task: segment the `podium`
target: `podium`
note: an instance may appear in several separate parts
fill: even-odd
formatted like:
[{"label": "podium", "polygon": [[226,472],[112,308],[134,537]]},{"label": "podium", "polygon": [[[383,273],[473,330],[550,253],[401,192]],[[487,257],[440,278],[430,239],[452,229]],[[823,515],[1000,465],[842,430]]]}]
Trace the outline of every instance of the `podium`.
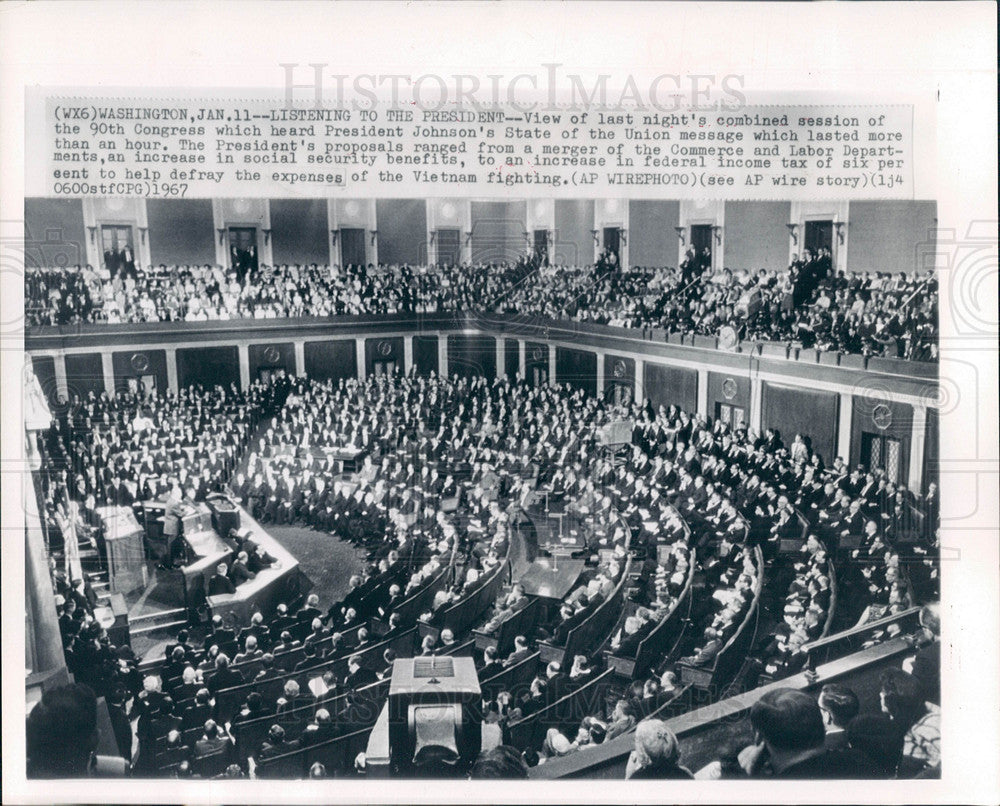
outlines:
[{"label": "podium", "polygon": [[451,754],[455,762],[456,772],[466,771],[480,752],[482,741],[481,691],[473,658],[467,657],[431,656],[394,660],[388,700],[369,738],[367,757],[375,777],[406,776],[421,767],[421,758],[427,751],[442,750]]},{"label": "podium", "polygon": [[233,529],[239,530],[241,524],[239,508],[227,499],[219,498],[208,501],[207,505],[211,511],[212,526],[220,537],[226,538]]},{"label": "podium", "polygon": [[102,507],[97,509],[97,513],[101,520],[107,553],[110,593],[126,594],[144,587],[148,580],[143,540],[144,532],[130,507]]}]

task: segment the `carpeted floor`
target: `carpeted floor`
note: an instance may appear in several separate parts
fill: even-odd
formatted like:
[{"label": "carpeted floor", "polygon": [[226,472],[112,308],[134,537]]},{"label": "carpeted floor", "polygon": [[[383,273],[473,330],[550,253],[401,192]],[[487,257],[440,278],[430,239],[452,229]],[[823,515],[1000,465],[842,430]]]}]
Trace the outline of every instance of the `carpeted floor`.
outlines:
[{"label": "carpeted floor", "polygon": [[330,535],[300,526],[278,526],[270,524],[265,527],[268,533],[298,559],[301,569],[314,585],[309,592],[318,594],[323,610],[338,601],[347,593],[350,576],[362,570],[364,566],[364,553],[350,544]]}]

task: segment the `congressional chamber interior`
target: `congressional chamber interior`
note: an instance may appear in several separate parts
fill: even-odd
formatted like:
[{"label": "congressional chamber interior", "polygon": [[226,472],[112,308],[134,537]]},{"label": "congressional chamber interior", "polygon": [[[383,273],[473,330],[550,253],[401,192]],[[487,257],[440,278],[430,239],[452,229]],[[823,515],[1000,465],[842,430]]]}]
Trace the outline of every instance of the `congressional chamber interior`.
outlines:
[{"label": "congressional chamber interior", "polygon": [[934,202],[783,202],[598,199],[31,199],[25,204],[25,435],[31,467],[26,508],[26,722],[29,777],[251,778],[256,779],[440,777],[679,779],[939,777],[940,771],[938,324]]}]

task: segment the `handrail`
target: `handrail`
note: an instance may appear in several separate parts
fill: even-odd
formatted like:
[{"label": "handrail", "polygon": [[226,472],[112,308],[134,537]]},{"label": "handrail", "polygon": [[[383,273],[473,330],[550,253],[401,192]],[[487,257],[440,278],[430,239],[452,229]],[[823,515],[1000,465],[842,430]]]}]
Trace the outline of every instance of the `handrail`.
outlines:
[{"label": "handrail", "polygon": [[270,714],[235,723],[232,727],[232,732],[236,734],[258,724],[272,724],[279,719],[306,714],[313,713],[317,710],[340,702],[345,703],[352,694],[364,692],[373,691],[388,684],[389,680],[380,680],[376,682],[352,691],[339,691],[328,696],[314,699],[310,702],[285,711],[280,715]]},{"label": "handrail", "polygon": [[899,613],[884,617],[875,621],[853,627],[848,629],[803,645],[801,651],[808,653],[845,640],[882,629],[896,622],[900,622],[911,617],[918,616],[921,608],[915,606]]},{"label": "handrail", "polygon": [[341,744],[347,745],[370,734],[373,726],[366,726],[358,730],[342,735],[321,743],[298,748],[291,752],[269,758],[257,763],[257,776],[265,777],[272,768],[281,768],[288,763],[301,760],[302,764],[301,776],[305,777],[307,771],[305,767],[305,761],[310,755]]},{"label": "handrail", "polygon": [[590,635],[594,628],[611,608],[619,606],[624,596],[624,587],[628,580],[632,562],[631,556],[629,555],[615,588],[605,601],[600,603],[591,615],[569,632],[563,652],[563,657],[578,654],[578,644],[589,643],[591,638],[596,637]]},{"label": "handrail", "polygon": [[[444,311],[430,314],[401,314],[313,317],[195,322],[163,322],[108,324],[91,323],[61,326],[32,326],[25,334],[26,350],[31,351],[48,351],[89,346],[93,348],[119,343],[154,345],[196,341],[217,342],[230,338],[245,338],[248,322],[252,322],[254,332],[268,338],[287,338],[313,335],[330,339],[346,338],[365,333],[407,332],[415,330],[448,332],[472,329],[506,332],[516,316],[516,323],[522,331],[541,339],[574,340],[581,336],[612,339],[651,346],[674,353],[687,354],[693,350],[701,354],[711,352],[726,362],[736,359],[745,362],[748,354],[754,360],[793,365],[805,364],[833,377],[842,377],[867,371],[920,383],[937,380],[938,362],[867,357],[857,354],[833,354],[834,360],[820,363],[796,356],[759,355],[756,349],[758,341],[742,340],[734,352],[712,347],[666,340],[666,331],[655,328],[627,328],[543,317],[480,312]],[[787,342],[763,342],[768,345],[787,346]]]},{"label": "handrail", "polygon": [[[752,705],[766,693],[781,688],[812,690],[878,663],[884,663],[901,655],[909,650],[909,645],[901,639],[892,640],[819,666],[812,676],[802,672],[776,682],[750,690],[666,720],[667,725],[681,741],[683,763],[685,742],[709,726],[727,720],[732,721],[749,710]],[[576,753],[560,758],[552,758],[544,764],[529,770],[529,778],[550,780],[580,776],[590,770],[605,768],[613,764],[623,764],[634,746],[633,737],[626,735],[589,749],[584,753]]]},{"label": "handrail", "polygon": [[540,654],[537,650],[526,658],[510,667],[504,669],[492,677],[480,681],[481,688],[484,688],[489,685],[496,686],[497,682],[504,678],[502,682],[506,682],[506,678],[513,678],[517,676],[515,672],[527,668],[532,661],[537,664]]},{"label": "handrail", "polygon": [[[608,668],[583,685],[536,712],[515,722],[508,723],[506,731],[517,748],[516,738],[524,735],[529,732],[527,746],[530,747],[537,744],[536,738],[533,734],[536,727],[546,719],[561,712],[564,706],[571,702],[584,701],[590,701],[592,692],[600,692],[609,685],[614,673],[613,669]],[[604,707],[603,697],[598,699],[602,708]]]},{"label": "handrail", "polygon": [[646,668],[641,668],[647,665],[646,655],[652,655],[657,646],[662,634],[675,615],[680,612],[680,608],[683,602],[687,600],[690,613],[692,589],[696,565],[696,551],[692,547],[689,551],[689,564],[688,575],[683,588],[673,605],[661,621],[639,645],[635,657],[635,664],[632,674],[633,678],[646,672]]},{"label": "handrail", "polygon": [[[416,633],[416,628],[412,628],[387,640],[381,641],[360,649],[353,649],[333,658],[322,659],[316,666],[286,673],[277,677],[268,679],[264,683],[274,685],[280,682],[282,686],[289,680],[295,679],[301,675],[320,676],[326,671],[334,669],[337,664],[343,665],[354,655],[362,653],[368,655],[377,651],[382,652],[408,635],[411,639]],[[222,699],[231,699],[245,692],[250,692],[257,683],[250,681],[225,689],[220,689],[216,696],[217,703]]]},{"label": "handrail", "polygon": [[231,732],[235,740],[235,747],[240,758],[246,758],[256,751],[256,744],[265,738],[270,727],[274,724],[313,716],[318,709],[327,709],[335,723],[342,706],[349,705],[349,699],[354,695],[374,696],[379,699],[383,688],[387,696],[390,681],[385,679],[353,691],[342,692],[324,699],[319,699],[277,715],[271,714],[232,724]]},{"label": "handrail", "polygon": [[684,678],[684,670],[690,670],[690,674],[698,678],[694,685],[705,682],[718,687],[717,677],[727,672],[728,656],[738,640],[742,640],[751,620],[757,618],[763,586],[764,566],[762,550],[760,546],[754,546],[754,553],[755,562],[758,570],[750,606],[738,627],[717,653],[710,666],[701,667],[682,662],[679,665],[682,672],[682,682]]},{"label": "handrail", "polygon": [[[504,572],[509,568],[512,548],[512,541],[508,534],[507,550],[501,562],[484,578],[479,580],[479,584],[464,597],[448,607],[442,616],[443,623],[450,628],[464,631],[495,599],[496,589],[502,586]],[[450,620],[459,608],[464,608],[477,599],[482,599],[481,607],[472,614],[470,623],[457,625]]]},{"label": "handrail", "polygon": [[484,649],[488,646],[495,646],[500,657],[509,652],[512,647],[517,636],[521,634],[527,634],[527,628],[533,627],[536,613],[540,608],[540,599],[532,598],[527,605],[499,624],[495,633],[486,633],[473,628],[472,633],[480,649]]},{"label": "handrail", "polygon": [[764,564],[762,551],[760,546],[755,546],[754,553],[756,563],[758,571],[755,582],[753,595],[751,605],[739,627],[730,638],[723,646],[716,658],[716,662],[727,650],[729,650],[755,615],[758,607],[761,594],[763,588]]},{"label": "handrail", "polygon": [[414,621],[420,614],[424,600],[428,599],[432,600],[434,595],[442,588],[442,584],[447,582],[446,576],[453,570],[453,563],[442,566],[438,575],[425,585],[398,604],[391,612],[400,613],[402,622]]},{"label": "handrail", "polygon": [[[677,599],[663,615],[650,633],[636,648],[636,652],[629,656],[618,655],[611,649],[610,644],[619,627],[627,620],[629,608],[624,608],[619,618],[616,622],[610,634],[602,647],[607,655],[622,659],[633,660],[638,657],[644,643],[658,633],[663,624],[672,616],[679,603],[689,588],[694,574],[694,562],[689,563],[688,577]],[[681,519],[686,531],[686,543],[690,546],[690,530],[686,523]],[[689,557],[693,560],[694,552],[689,548]]]},{"label": "handrail", "polygon": [[446,649],[442,650],[435,650],[434,654],[441,656],[455,656],[464,655],[468,650],[470,656],[475,647],[475,640],[471,638],[461,642],[457,641]]}]

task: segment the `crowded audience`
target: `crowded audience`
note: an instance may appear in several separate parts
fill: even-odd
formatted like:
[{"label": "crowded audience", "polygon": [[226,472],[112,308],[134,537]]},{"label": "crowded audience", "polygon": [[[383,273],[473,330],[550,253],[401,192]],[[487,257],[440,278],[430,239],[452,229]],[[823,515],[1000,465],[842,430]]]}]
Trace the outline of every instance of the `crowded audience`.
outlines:
[{"label": "crowded audience", "polygon": [[[48,465],[43,490],[50,530],[80,535],[100,549],[99,507],[173,497],[195,501],[224,489],[264,524],[300,524],[358,546],[366,561],[340,602],[281,603],[273,613],[253,613],[246,624],[227,624],[217,615],[204,639],[182,632],[166,649],[160,669],[144,678],[127,650],[114,647],[93,615],[95,603],[85,581],[52,568],[67,661],[75,676],[119,710],[125,726],[119,745],[144,773],[186,776],[248,775],[324,736],[334,740],[347,725],[371,725],[378,709],[360,693],[384,680],[394,657],[382,642],[422,623],[442,628],[441,613],[471,593],[508,552],[512,531],[533,495],[555,498],[580,523],[584,570],[574,588],[505,655],[477,655],[482,681],[501,675],[531,657],[541,640],[556,648],[621,585],[631,555],[627,610],[590,653],[540,665],[525,687],[484,690],[484,711],[501,736],[595,681],[604,664],[603,650],[627,658],[674,607],[694,570],[699,575],[683,640],[607,712],[601,706],[519,748],[529,766],[635,733],[637,752],[630,777],[691,777],[666,733],[643,720],[677,692],[677,661],[708,668],[763,592],[782,601],[778,624],[763,622],[776,644],[761,656],[769,673],[795,671],[788,655],[821,635],[830,607],[830,576],[835,552],[853,559],[842,583],[852,592],[846,618],[864,623],[912,606],[914,595],[907,568],[933,563],[933,543],[884,504],[892,500],[917,508],[923,500],[874,472],[820,456],[800,437],[787,448],[774,430],[762,433],[645,402],[617,407],[566,386],[533,387],[512,379],[412,376],[333,381],[291,378],[238,390],[192,388],[173,395],[91,395],[70,405],[45,440]],[[899,676],[885,682],[885,712],[920,771],[937,765],[934,713]],[[791,749],[813,752],[815,735],[782,735],[785,705],[800,717],[811,709],[782,701],[758,716],[760,739],[753,759],[738,768],[758,773],[795,775]],[[514,583],[483,611],[476,629],[491,635],[528,604],[523,586]],[[267,565],[267,556],[236,533],[234,561],[216,573],[235,587]],[[615,460],[598,449],[598,429],[618,417],[634,421],[632,448]],[[425,637],[417,654],[446,654],[466,637],[445,629]],[[855,724],[858,746],[878,742],[881,721]],[[402,602],[434,587],[424,610],[399,619]],[[812,532],[792,559],[782,543],[803,536],[799,513]],[[845,735],[854,723],[838,709],[832,693],[826,705]],[[349,447],[363,454],[356,472],[345,472],[341,455]],[[266,726],[259,743],[247,748],[248,726]],[[316,708],[339,696],[328,721]],[[281,683],[280,697],[264,698],[271,679]],[[815,769],[839,770],[825,759]]]},{"label": "crowded audience", "polygon": [[590,266],[545,265],[525,257],[515,262],[428,266],[394,265],[324,265],[232,266],[160,266],[113,272],[105,267],[28,268],[25,280],[26,315],[28,327],[64,324],[219,320],[462,311],[494,312],[580,321],[636,329],[661,329],[669,333],[717,335],[722,327],[732,327],[740,339],[751,342],[791,342],[808,349],[928,361],[937,360],[937,285],[933,274],[835,271],[828,250],[805,251],[784,270],[712,269],[710,259],[691,250],[679,268],[619,267],[603,259]]}]

